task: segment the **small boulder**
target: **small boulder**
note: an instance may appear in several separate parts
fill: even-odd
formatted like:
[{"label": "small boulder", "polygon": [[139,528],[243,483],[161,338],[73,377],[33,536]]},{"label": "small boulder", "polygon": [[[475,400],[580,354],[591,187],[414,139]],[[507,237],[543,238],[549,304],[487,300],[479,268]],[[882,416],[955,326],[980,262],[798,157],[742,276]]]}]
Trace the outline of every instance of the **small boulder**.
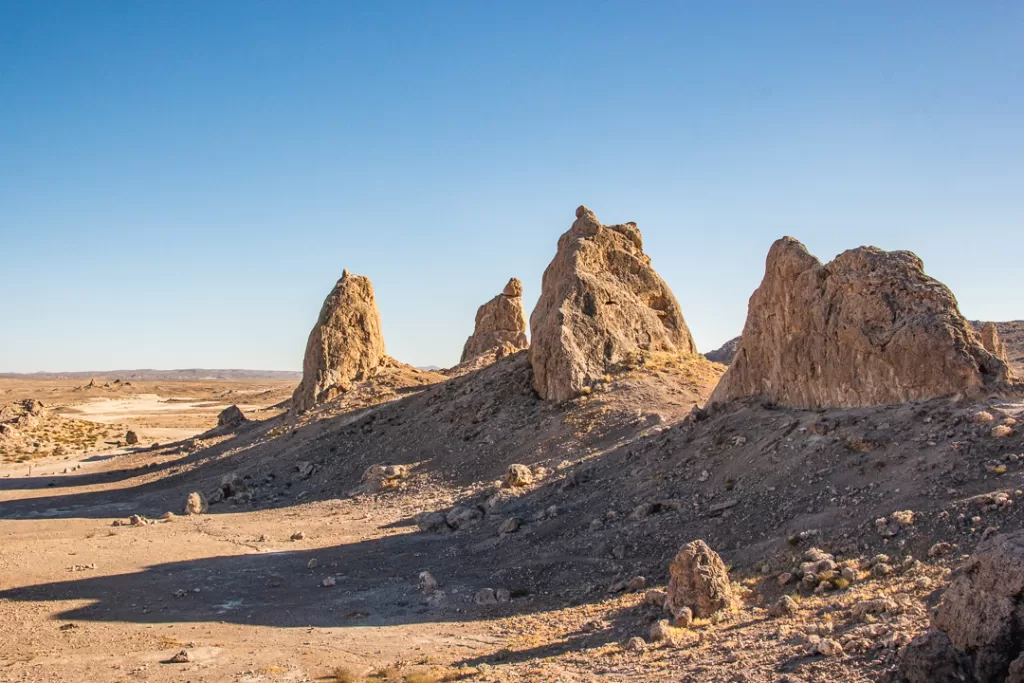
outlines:
[{"label": "small boulder", "polygon": [[451,531],[447,523],[445,514],[439,512],[426,511],[416,514],[414,520],[420,530],[428,533],[436,532]]},{"label": "small boulder", "polygon": [[207,501],[205,496],[194,489],[185,499],[185,515],[202,515],[210,509],[210,505]]},{"label": "small boulder", "polygon": [[732,607],[733,597],[727,569],[720,556],[708,547],[704,541],[696,540],[682,547],[669,567],[670,576],[667,607],[674,616],[683,608],[689,607],[696,618],[709,618],[713,613]]},{"label": "small boulder", "polygon": [[125,443],[130,446],[135,445],[139,443],[139,438],[135,432],[131,430],[126,432],[125,439]]},{"label": "small boulder", "polygon": [[526,486],[532,484],[534,479],[532,470],[525,465],[519,464],[513,464],[509,466],[502,485],[507,488],[512,488]]},{"label": "small boulder", "polygon": [[921,683],[960,682],[969,683],[975,681],[972,663],[968,656],[954,647],[948,635],[940,631],[930,630],[913,639],[903,650],[897,671],[891,679],[891,683]]},{"label": "small boulder", "polygon": [[491,588],[485,588],[478,591],[474,598],[474,602],[478,605],[490,605],[499,604],[495,590]]},{"label": "small boulder", "polygon": [[247,421],[247,419],[241,410],[236,405],[232,405],[219,413],[218,418],[218,427],[236,427]]},{"label": "small boulder", "polygon": [[439,586],[438,582],[429,571],[422,571],[418,577],[418,587],[420,592],[426,595],[432,594],[438,590]]},{"label": "small boulder", "polygon": [[402,480],[407,479],[409,475],[408,467],[404,465],[391,465],[377,464],[371,466],[364,471],[361,481],[365,490],[369,492],[377,492],[397,488]]}]

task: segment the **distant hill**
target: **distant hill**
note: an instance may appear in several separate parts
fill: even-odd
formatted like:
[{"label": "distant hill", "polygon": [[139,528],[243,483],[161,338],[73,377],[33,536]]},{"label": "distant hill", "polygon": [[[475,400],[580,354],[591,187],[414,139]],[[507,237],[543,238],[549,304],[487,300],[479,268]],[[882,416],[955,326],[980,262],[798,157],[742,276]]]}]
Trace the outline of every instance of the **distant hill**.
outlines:
[{"label": "distant hill", "polygon": [[7,373],[0,373],[1,378],[40,379],[114,379],[143,381],[148,380],[178,381],[227,380],[300,380],[303,373],[295,371],[252,370],[238,369],[207,369],[195,368],[191,369],[157,370],[151,369],[69,372]]},{"label": "distant hill", "polygon": [[735,337],[727,342],[719,348],[703,355],[709,360],[726,365],[730,365],[736,352],[741,337]]}]

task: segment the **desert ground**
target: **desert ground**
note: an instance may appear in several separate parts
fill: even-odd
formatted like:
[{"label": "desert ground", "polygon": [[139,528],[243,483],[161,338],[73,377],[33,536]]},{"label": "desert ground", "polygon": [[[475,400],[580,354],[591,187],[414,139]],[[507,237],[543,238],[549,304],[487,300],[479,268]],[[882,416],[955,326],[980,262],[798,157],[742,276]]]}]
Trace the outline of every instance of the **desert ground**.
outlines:
[{"label": "desert ground", "polygon": [[[588,681],[793,681],[874,680],[892,664],[899,648],[927,627],[927,612],[948,574],[981,538],[1022,523],[1016,501],[1024,487],[1024,444],[1019,436],[994,440],[971,416],[984,409],[1002,421],[1024,417],[1024,401],[956,398],[850,411],[791,411],[750,403],[694,419],[694,410],[722,369],[653,358],[562,407],[539,400],[530,388],[528,355],[522,351],[480,368],[445,375],[400,366],[297,421],[279,408],[294,382],[136,382],[126,389],[81,389],[83,381],[3,382],[5,400],[41,399],[41,422],[57,435],[82,422],[106,431],[87,451],[45,452],[0,464],[0,679],[16,681]],[[701,537],[725,557],[740,602],[729,612],[653,639],[662,612],[647,594],[666,585],[668,565],[681,542]],[[850,580],[825,593],[778,580],[815,548],[822,548],[849,569]],[[225,480],[241,491],[196,516],[181,515],[189,491],[215,492]],[[415,520],[420,512],[477,509],[453,530],[421,531]],[[362,482],[364,469],[382,462],[406,465],[410,475],[380,490]],[[510,461],[532,467],[533,482],[510,490],[500,485]],[[217,413],[231,401],[243,408],[250,420],[232,428],[217,428]],[[795,596],[795,612],[779,616],[769,610],[783,594]],[[842,644],[841,656],[822,655],[821,640]],[[508,591],[500,602],[477,597],[486,588]],[[125,431],[137,431],[140,444],[124,445]]]}]

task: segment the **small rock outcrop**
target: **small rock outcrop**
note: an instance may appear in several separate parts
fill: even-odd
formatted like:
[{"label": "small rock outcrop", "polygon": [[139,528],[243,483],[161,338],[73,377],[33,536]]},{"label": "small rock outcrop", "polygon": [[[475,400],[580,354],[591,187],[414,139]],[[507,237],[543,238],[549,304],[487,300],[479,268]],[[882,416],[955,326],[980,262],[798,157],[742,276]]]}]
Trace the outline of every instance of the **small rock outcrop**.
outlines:
[{"label": "small rock outcrop", "polygon": [[474,331],[465,343],[460,363],[483,354],[502,350],[502,355],[507,355],[509,350],[513,351],[527,348],[529,344],[526,336],[527,324],[522,302],[522,284],[518,278],[511,278],[504,288],[503,292],[478,308],[476,316]]},{"label": "small rock outcrop", "polygon": [[695,540],[682,547],[673,560],[669,568],[670,578],[667,591],[666,609],[675,616],[684,614],[688,609],[693,617],[706,618],[719,611],[730,607],[733,603],[733,597],[727,569],[720,556],[708,547],[703,540]]},{"label": "small rock outcrop", "polygon": [[1007,363],[1007,354],[1005,345],[1001,342],[997,326],[992,322],[985,322],[982,327],[980,334],[982,346],[988,351],[1002,361]]},{"label": "small rock outcrop", "polygon": [[651,266],[650,259],[643,251],[641,234],[634,223],[604,226],[586,206],[580,206],[570,229],[560,237],[556,255],[543,274],[541,296],[530,318],[531,339],[530,359],[534,375],[534,387],[542,398],[559,401],[573,398],[620,363],[631,360],[638,352],[664,352],[695,355],[696,348],[677,301],[668,286]]},{"label": "small rock outcrop", "polygon": [[951,395],[1007,381],[1007,364],[984,349],[960,311],[950,289],[925,274],[919,257],[907,251],[886,252],[874,247],[862,247],[842,253],[825,266],[798,241],[788,236],[775,242],[768,254],[764,279],[750,299],[746,323],[733,362],[710,398],[712,404],[749,396],[761,396],[783,405],[800,408],[853,407],[888,404]]},{"label": "small rock outcrop", "polygon": [[218,427],[235,427],[243,423],[247,422],[247,419],[242,411],[236,405],[232,405],[219,413],[218,418]]},{"label": "small rock outcrop", "polygon": [[[933,630],[918,637],[907,646],[893,681],[897,683],[914,683],[929,681],[961,680],[976,683],[1021,683],[1024,679],[1024,532],[1018,531],[993,537],[979,544],[975,552],[954,575],[932,616]],[[936,672],[952,671],[961,678],[941,678]]]},{"label": "small rock outcrop", "polygon": [[386,357],[380,317],[375,300],[373,288],[368,277],[351,274],[346,270],[324,302],[319,317],[308,338],[303,365],[303,378],[293,395],[292,408],[297,413],[306,411],[318,404],[330,400],[349,389],[352,383],[364,380],[376,374]]}]

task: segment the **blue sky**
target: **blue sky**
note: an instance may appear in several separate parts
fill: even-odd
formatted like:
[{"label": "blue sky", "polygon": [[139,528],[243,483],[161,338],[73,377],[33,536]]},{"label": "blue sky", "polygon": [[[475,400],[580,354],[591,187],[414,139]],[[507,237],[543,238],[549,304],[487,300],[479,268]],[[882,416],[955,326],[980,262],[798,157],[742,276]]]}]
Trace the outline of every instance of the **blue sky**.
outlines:
[{"label": "blue sky", "polygon": [[202,367],[297,369],[319,306],[344,267],[373,278],[390,355],[417,365],[455,363],[477,308],[514,275],[523,279],[528,311],[539,294],[541,275],[578,204],[587,204],[605,223],[637,221],[655,266],[673,288],[701,351],[739,334],[770,243],[785,233],[799,238],[823,261],[860,244],[916,251],[931,274],[951,286],[968,318],[1023,319],[1024,193],[1024,3],[1016,2],[430,2],[0,2],[0,367],[0,371]]}]

